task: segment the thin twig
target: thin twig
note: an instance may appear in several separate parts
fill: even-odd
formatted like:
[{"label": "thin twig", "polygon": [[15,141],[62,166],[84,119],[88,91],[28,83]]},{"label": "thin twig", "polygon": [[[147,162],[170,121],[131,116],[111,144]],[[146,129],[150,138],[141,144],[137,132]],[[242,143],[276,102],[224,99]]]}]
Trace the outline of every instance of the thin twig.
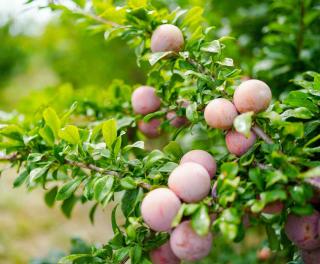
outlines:
[{"label": "thin twig", "polygon": [[13,161],[17,159],[18,154],[19,153],[15,152],[7,155],[0,155],[0,161]]},{"label": "thin twig", "polygon": [[252,128],[252,129],[256,135],[262,139],[268,144],[272,144],[274,143],[272,139],[257,125],[255,124]]}]

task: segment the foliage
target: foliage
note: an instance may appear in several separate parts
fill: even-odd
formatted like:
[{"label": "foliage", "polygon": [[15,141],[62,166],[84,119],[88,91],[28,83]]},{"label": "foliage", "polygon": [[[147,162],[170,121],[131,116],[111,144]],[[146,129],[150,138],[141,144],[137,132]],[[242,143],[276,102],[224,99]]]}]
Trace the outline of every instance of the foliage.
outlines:
[{"label": "foliage", "polygon": [[[203,117],[203,109],[211,99],[221,97],[231,99],[235,89],[240,82],[241,71],[228,55],[230,42],[229,36],[217,36],[217,30],[207,26],[200,7],[170,10],[166,8],[155,8],[146,1],[128,1],[119,7],[108,1],[85,1],[73,0],[70,6],[52,2],[48,6],[96,33],[103,32],[107,41],[119,37],[135,50],[138,65],[150,64],[146,83],[155,87],[162,101],[162,108],[158,111],[145,116],[133,115],[129,97],[134,88],[121,81],[114,81],[108,89],[97,95],[97,88],[87,88],[78,92],[69,85],[60,86],[58,95],[52,99],[53,91],[49,90],[49,95],[36,94],[45,100],[40,106],[36,96],[26,99],[29,108],[38,110],[35,115],[22,108],[22,115],[14,114],[3,120],[0,132],[1,138],[0,147],[4,154],[2,158],[18,168],[19,174],[14,183],[14,187],[25,186],[31,190],[38,187],[46,190],[45,201],[49,207],[58,202],[67,218],[72,216],[72,209],[79,203],[92,202],[90,218],[93,223],[96,206],[104,207],[112,200],[119,201],[119,205],[114,208],[111,221],[115,237],[101,247],[87,247],[62,258],[59,263],[125,263],[130,257],[131,263],[150,263],[148,252],[162,244],[168,239],[168,234],[152,232],[141,220],[140,205],[145,192],[166,184],[169,174],[177,165],[184,152],[196,146],[212,153],[218,162],[218,175],[216,179],[217,197],[207,197],[197,204],[184,204],[175,221],[177,225],[184,216],[190,217],[196,232],[202,234],[210,231],[218,233],[227,241],[241,242],[244,238],[246,230],[242,220],[249,212],[251,225],[265,227],[271,250],[282,251],[291,261],[296,251],[283,232],[283,227],[288,211],[304,216],[315,210],[309,202],[314,192],[312,185],[320,170],[319,153],[319,118],[320,74],[313,71],[317,66],[318,61],[308,60],[306,64],[303,57],[284,54],[285,61],[265,55],[274,60],[272,70],[277,71],[279,65],[289,69],[278,74],[270,70],[266,76],[267,82],[276,75],[284,79],[287,90],[265,111],[255,115],[241,114],[233,125],[240,133],[246,133],[252,128],[260,138],[251,150],[240,158],[227,153],[223,140],[223,132],[207,127]],[[175,24],[183,31],[186,44],[182,52],[150,53],[150,36],[157,26],[164,23]],[[155,117],[162,119],[164,148],[152,149],[137,129],[137,122],[141,120],[147,121]],[[315,40],[313,33],[319,30],[311,25],[317,19],[315,15],[311,15],[309,28],[300,34],[313,35],[295,52],[302,53],[303,47],[316,54],[320,46],[312,45]],[[187,117],[190,125],[177,129],[172,127],[164,117],[171,109]],[[270,23],[268,27],[273,33],[265,36],[263,41],[269,45],[279,43],[286,32],[281,31],[279,24]],[[286,209],[281,214],[272,216],[262,213],[264,206],[276,201],[283,201]],[[126,220],[122,227],[116,223],[115,214],[120,209]],[[276,47],[282,51],[300,38],[289,39]],[[178,102],[182,99],[191,101],[185,110]],[[207,220],[212,213],[218,215],[212,226]],[[271,82],[274,90],[282,89],[282,83]],[[274,5],[270,8],[283,8],[286,17],[288,7]],[[294,69],[289,68],[298,61],[303,65]],[[296,26],[297,17],[293,16],[289,23]],[[305,8],[313,8],[312,1],[307,1]],[[270,51],[275,47],[267,46],[264,50]]]}]

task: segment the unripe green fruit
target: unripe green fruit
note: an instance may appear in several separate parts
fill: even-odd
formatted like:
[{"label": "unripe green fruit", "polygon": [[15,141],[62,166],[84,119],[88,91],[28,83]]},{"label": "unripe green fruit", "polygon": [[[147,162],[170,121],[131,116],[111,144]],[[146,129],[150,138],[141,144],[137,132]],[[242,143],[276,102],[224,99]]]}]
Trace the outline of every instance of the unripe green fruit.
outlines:
[{"label": "unripe green fruit", "polygon": [[233,126],[233,122],[235,118],[238,114],[235,106],[231,102],[226,99],[222,98],[218,98],[211,101],[209,103],[206,107],[204,113],[204,117],[206,122],[209,126],[213,128],[224,129],[229,129]]},{"label": "unripe green fruit", "polygon": [[205,236],[200,236],[192,229],[190,221],[183,222],[172,232],[170,240],[171,249],[176,256],[182,260],[191,261],[199,260],[207,256],[210,252],[212,244],[212,237],[211,233]]},{"label": "unripe green fruit", "polygon": [[252,79],[247,81],[242,82],[235,92],[233,97],[233,101],[237,109],[241,113],[243,113],[252,111],[256,113],[260,112],[268,108],[270,104],[272,97],[271,90],[267,84],[259,80]]},{"label": "unripe green fruit", "polygon": [[174,218],[178,212],[181,206],[181,202],[174,192],[166,188],[159,188],[149,192],[145,197],[142,202],[141,207],[141,211],[142,217],[144,221],[152,230],[157,231],[169,231],[171,228],[171,224]]},{"label": "unripe green fruit", "polygon": [[151,39],[151,48],[152,52],[164,52],[169,51],[178,52],[183,48],[184,44],[184,38],[182,33],[180,29],[174,25],[168,24],[163,24],[158,27],[153,33]]},{"label": "unripe green fruit", "polygon": [[150,252],[150,258],[153,264],[178,264],[181,262],[174,254],[171,248],[170,243],[169,241],[167,242],[158,248]]},{"label": "unripe green fruit", "polygon": [[312,215],[306,216],[298,216],[291,213],[288,217],[285,226],[285,231],[288,237],[295,245],[301,249],[308,250],[313,250],[320,247],[320,214],[315,211]]},{"label": "unripe green fruit", "polygon": [[141,120],[138,123],[138,127],[139,129],[146,137],[151,138],[155,138],[159,136],[160,136],[161,132],[160,129],[161,121],[158,119],[151,119],[150,121],[146,122],[145,122]]},{"label": "unripe green fruit", "polygon": [[188,162],[193,162],[197,163],[205,168],[209,174],[210,178],[213,178],[216,172],[216,162],[214,158],[207,152],[202,150],[194,150],[187,152],[182,158],[179,164],[182,164]]},{"label": "unripe green fruit", "polygon": [[210,177],[206,169],[202,166],[196,163],[192,162],[188,162],[178,166],[178,167],[173,170],[169,177],[168,181],[168,185],[171,190],[180,198],[186,202],[197,202],[201,200],[207,196],[210,191]]},{"label": "unripe green fruit", "polygon": [[256,140],[256,136],[251,130],[250,135],[248,138],[239,132],[230,130],[226,135],[225,140],[226,138],[226,145],[229,152],[237,156],[241,156],[247,152],[254,144]]},{"label": "unripe green fruit", "polygon": [[133,92],[131,99],[132,106],[135,113],[138,114],[146,115],[153,112],[157,111],[160,107],[161,103],[159,98],[156,94],[156,92],[154,88],[149,86],[142,86],[138,88]]}]

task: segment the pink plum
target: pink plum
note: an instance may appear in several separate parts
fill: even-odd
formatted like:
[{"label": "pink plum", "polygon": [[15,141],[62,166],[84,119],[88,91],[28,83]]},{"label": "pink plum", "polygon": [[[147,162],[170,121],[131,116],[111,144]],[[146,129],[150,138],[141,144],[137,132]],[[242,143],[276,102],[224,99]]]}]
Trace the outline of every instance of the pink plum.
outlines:
[{"label": "pink plum", "polygon": [[256,136],[251,130],[250,135],[248,138],[246,137],[242,134],[236,131],[230,130],[226,135],[226,145],[229,152],[237,156],[241,156],[247,152],[254,144],[256,140]]},{"label": "pink plum", "polygon": [[150,121],[146,122],[145,122],[141,120],[138,123],[138,127],[139,129],[146,137],[151,138],[155,138],[161,135],[160,130],[161,121],[158,119],[151,119]]},{"label": "pink plum", "polygon": [[320,247],[320,239],[319,235],[320,227],[319,223],[320,219],[320,214],[315,211],[312,215],[306,216],[298,216],[293,214],[289,214],[285,225],[285,230],[288,237],[295,245],[301,249],[308,250],[312,250]]},{"label": "pink plum", "polygon": [[263,213],[270,214],[277,214],[281,213],[284,209],[284,204],[280,201],[276,201],[271,203],[270,203],[266,205],[262,211]]},{"label": "pink plum", "polygon": [[186,202],[197,202],[201,200],[207,196],[210,191],[210,177],[206,169],[202,166],[196,163],[192,162],[187,162],[180,165],[173,170],[170,175],[168,181],[168,185],[171,190],[179,197]]},{"label": "pink plum", "polygon": [[173,192],[167,188],[159,188],[149,192],[144,198],[141,205],[141,211],[142,217],[144,221],[149,227],[155,231],[169,231],[171,228],[171,224],[174,218],[178,212],[181,206],[181,202],[174,192]]},{"label": "pink plum", "polygon": [[151,39],[151,48],[152,52],[164,52],[169,51],[178,52],[183,48],[184,44],[184,38],[182,33],[180,29],[174,25],[168,24],[163,24],[158,27],[153,33]]},{"label": "pink plum", "polygon": [[237,109],[241,113],[243,113],[252,111],[256,113],[260,112],[268,108],[272,99],[272,95],[270,87],[265,83],[259,80],[252,79],[242,82],[236,90],[233,97],[233,101]]},{"label": "pink plum", "polygon": [[218,98],[211,101],[209,103],[206,107],[204,113],[204,117],[206,122],[209,126],[213,128],[224,129],[229,129],[233,126],[233,122],[235,118],[238,114],[236,108],[233,104],[233,103],[226,99],[222,98]]},{"label": "pink plum", "polygon": [[175,111],[171,111],[166,114],[167,121],[169,119],[171,126],[178,128],[179,128],[186,125],[188,122],[187,118],[183,116],[177,116],[176,112]]},{"label": "pink plum", "polygon": [[138,88],[133,92],[131,99],[132,106],[135,113],[138,114],[146,115],[153,112],[157,111],[160,107],[161,102],[159,98],[156,94],[156,92],[154,88],[149,86],[142,86]]},{"label": "pink plum", "polygon": [[205,236],[201,236],[197,235],[195,231],[192,229],[190,221],[185,221],[180,224],[171,234],[170,243],[172,250],[177,257],[183,260],[192,261],[199,260],[207,256],[210,252],[212,244],[212,237],[211,233]]},{"label": "pink plum", "polygon": [[180,163],[181,164],[188,162],[194,162],[199,164],[203,166],[208,172],[210,176],[210,178],[213,178],[216,172],[216,162],[214,158],[207,152],[202,150],[191,150],[184,155],[181,160]]},{"label": "pink plum", "polygon": [[304,264],[319,264],[320,260],[320,248],[318,248],[310,251],[306,250],[302,250],[301,252],[301,256]]},{"label": "pink plum", "polygon": [[170,243],[169,241],[167,242],[158,248],[150,252],[150,257],[153,264],[178,264],[181,262],[174,254],[171,248]]}]

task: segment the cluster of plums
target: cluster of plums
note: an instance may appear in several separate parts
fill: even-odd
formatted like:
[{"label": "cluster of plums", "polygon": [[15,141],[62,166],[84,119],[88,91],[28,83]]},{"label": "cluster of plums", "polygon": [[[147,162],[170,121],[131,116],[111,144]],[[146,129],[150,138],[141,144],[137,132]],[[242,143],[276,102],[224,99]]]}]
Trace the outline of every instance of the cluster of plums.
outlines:
[{"label": "cluster of plums", "polygon": [[182,221],[172,232],[172,222],[181,207],[181,200],[187,203],[199,202],[209,194],[210,190],[210,182],[216,172],[216,164],[215,160],[208,152],[201,150],[192,150],[184,155],[181,160],[179,166],[174,169],[171,173],[168,180],[168,188],[160,188],[150,191],[143,200],[141,206],[141,213],[144,221],[153,231],[171,232],[170,241],[151,252],[150,256],[153,264],[171,264],[180,263],[180,260],[192,261],[201,259],[210,253],[212,242],[212,237],[211,233],[205,236],[200,236],[193,230],[189,221]]},{"label": "cluster of plums", "polygon": [[[143,200],[141,206],[142,217],[147,225],[154,231],[171,233],[169,241],[157,249],[153,250],[150,254],[151,259],[154,264],[176,264],[183,260],[191,261],[200,259],[206,256],[211,249],[212,237],[211,233],[202,237],[195,233],[191,226],[190,221],[184,221],[172,231],[171,225],[181,206],[181,200],[187,203],[199,202],[210,193],[210,179],[216,174],[216,162],[210,154],[201,150],[193,150],[184,155],[178,167],[173,170],[168,179],[168,188],[160,188],[150,191]],[[226,130],[226,145],[230,153],[240,156],[247,152],[255,142],[256,136],[252,130],[248,138],[232,129],[234,119],[241,113],[251,112],[258,113],[268,108],[272,98],[271,90],[267,84],[259,80],[245,80],[236,89],[232,101],[222,98],[218,98],[209,102],[205,108],[204,113],[205,122],[211,127]],[[306,264],[320,264],[320,214],[316,212],[312,215],[301,217],[290,213],[285,226],[285,230],[288,237],[301,251],[302,258]],[[184,45],[184,38],[180,29],[173,25],[165,24],[158,27],[153,33],[151,39],[151,52],[164,52],[168,51],[180,52]],[[141,86],[132,93],[132,106],[135,113],[145,115],[159,110],[161,101],[153,87],[147,86]],[[143,134],[150,138],[159,137],[161,121],[155,117],[148,122],[139,121],[138,128]],[[184,116],[178,116],[175,111],[169,111],[166,116],[172,126],[180,127],[189,123]],[[262,212],[268,214],[281,213],[285,205],[279,200],[266,206]],[[188,101],[181,101],[180,107],[188,107]]]}]

